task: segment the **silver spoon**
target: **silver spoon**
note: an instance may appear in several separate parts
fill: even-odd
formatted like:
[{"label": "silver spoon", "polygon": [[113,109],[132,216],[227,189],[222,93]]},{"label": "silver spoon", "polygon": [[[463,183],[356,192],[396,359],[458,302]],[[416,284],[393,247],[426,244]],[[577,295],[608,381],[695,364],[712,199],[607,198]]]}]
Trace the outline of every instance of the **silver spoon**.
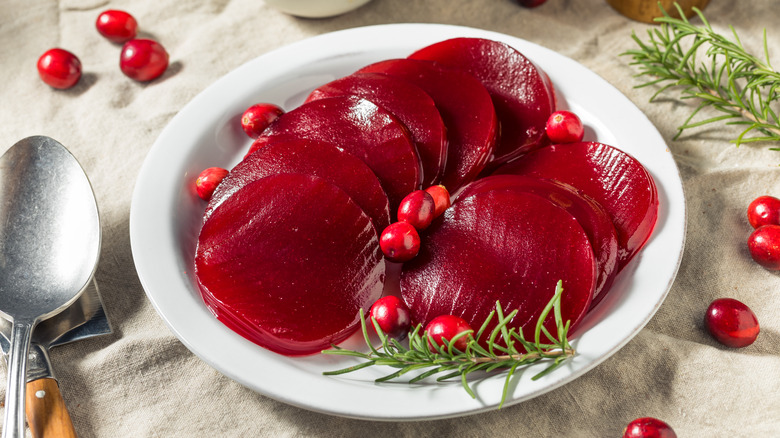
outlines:
[{"label": "silver spoon", "polygon": [[88,284],[95,270],[100,250],[101,233],[97,206],[90,183],[76,159],[58,141],[42,136],[35,136],[21,140],[0,157],[0,315],[13,322],[8,363],[8,380],[2,437],[24,437],[25,374],[32,330],[37,323],[58,313],[75,301]]}]

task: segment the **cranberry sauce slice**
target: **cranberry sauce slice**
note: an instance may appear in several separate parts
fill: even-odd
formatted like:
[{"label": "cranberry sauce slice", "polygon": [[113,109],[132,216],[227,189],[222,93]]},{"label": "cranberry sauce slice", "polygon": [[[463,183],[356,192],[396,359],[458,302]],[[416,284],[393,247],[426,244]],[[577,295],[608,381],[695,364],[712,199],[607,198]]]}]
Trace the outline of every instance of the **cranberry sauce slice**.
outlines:
[{"label": "cranberry sauce slice", "polygon": [[[425,325],[439,315],[451,314],[465,319],[472,327],[479,328],[498,302],[507,313],[515,309],[520,311],[509,325],[522,328],[525,339],[532,339],[538,317],[553,295],[558,280],[563,283],[562,314],[564,321],[570,320],[574,330],[590,306],[595,282],[595,268],[593,252],[585,232],[574,217],[548,200],[533,194],[516,190],[493,190],[472,195],[456,203],[444,213],[443,220],[434,223],[424,239],[418,256],[403,266],[400,285],[403,298],[412,313],[413,321]],[[545,326],[555,334],[554,317],[551,313],[545,321]]]},{"label": "cranberry sauce slice", "polygon": [[358,73],[380,73],[404,79],[420,87],[433,98],[446,127],[449,142],[445,172],[441,182],[449,191],[454,191],[475,179],[487,163],[493,153],[496,141],[498,125],[493,104],[487,91],[475,77],[462,71],[446,68],[438,64],[428,61],[405,59],[393,59],[372,64],[359,70]]},{"label": "cranberry sauce slice", "polygon": [[554,179],[574,186],[597,201],[611,217],[618,235],[618,270],[622,269],[646,243],[654,228],[657,219],[659,202],[654,180],[642,165],[633,157],[611,146],[594,142],[581,142],[551,146],[538,150],[524,157],[497,169],[494,174],[515,174]]},{"label": "cranberry sauce slice", "polygon": [[617,256],[618,248],[616,231],[610,217],[596,201],[573,187],[553,180],[514,175],[493,175],[478,180],[465,187],[458,195],[455,202],[459,202],[475,194],[497,189],[509,189],[532,193],[545,198],[574,216],[582,227],[590,242],[594,252],[596,266],[596,276],[594,294],[590,309],[600,302],[609,290],[617,272]]},{"label": "cranberry sauce slice", "polygon": [[303,139],[295,139],[284,141],[273,141],[246,158],[232,169],[224,181],[219,185],[207,207],[204,217],[208,218],[213,210],[242,187],[258,179],[275,174],[288,173],[299,173],[320,177],[344,190],[352,199],[371,219],[378,233],[390,224],[391,219],[388,199],[376,176],[362,160],[337,148],[334,144]]},{"label": "cranberry sauce slice", "polygon": [[502,42],[479,38],[454,38],[427,46],[410,55],[409,58],[431,60],[450,67],[462,69],[478,78],[491,95],[500,124],[501,136],[491,160],[497,164],[504,162],[548,144],[545,134],[545,125],[554,108],[551,104],[555,101],[547,85],[545,75],[535,65],[516,49]]},{"label": "cranberry sauce slice", "polygon": [[318,177],[299,174],[277,174],[249,183],[220,204],[204,223],[198,241],[195,260],[195,273],[205,302],[220,321],[252,342],[281,354],[300,355],[315,353],[347,338],[359,326],[359,309],[367,311],[372,303],[381,296],[385,274],[385,263],[379,248],[377,234],[368,217],[341,189]]},{"label": "cranberry sauce slice", "polygon": [[331,82],[316,89],[308,96],[306,102],[334,96],[355,95],[371,101],[387,110],[399,119],[409,130],[415,143],[422,167],[424,187],[438,184],[444,172],[447,149],[446,128],[432,98],[419,87],[409,82],[390,76],[372,73],[357,73]]},{"label": "cranberry sauce slice", "polygon": [[284,114],[275,120],[253,144],[255,149],[273,140],[301,138],[335,143],[340,148],[364,161],[379,179],[390,201],[391,211],[395,210],[405,195],[421,187],[421,176],[420,162],[412,138],[405,126],[388,111],[365,99],[355,96],[340,96],[312,101]]}]

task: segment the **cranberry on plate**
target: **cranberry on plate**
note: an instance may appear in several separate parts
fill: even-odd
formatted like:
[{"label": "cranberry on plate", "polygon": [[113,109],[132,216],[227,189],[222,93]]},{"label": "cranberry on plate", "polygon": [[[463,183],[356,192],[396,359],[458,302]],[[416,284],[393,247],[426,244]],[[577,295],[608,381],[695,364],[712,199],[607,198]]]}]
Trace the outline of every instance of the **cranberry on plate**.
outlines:
[{"label": "cranberry on plate", "polygon": [[152,40],[146,39],[133,39],[123,45],[120,57],[120,70],[127,76],[134,80],[143,82],[155,79],[163,74],[168,66],[169,58],[168,54],[162,45]]},{"label": "cranberry on plate", "polygon": [[[450,342],[459,334],[468,331],[473,331],[470,325],[463,319],[457,316],[451,315],[441,315],[431,320],[424,329],[428,336],[429,346],[432,351],[437,350],[433,343],[444,348],[443,338]],[[466,350],[469,338],[468,334],[458,338],[455,342],[453,346],[462,352]]]},{"label": "cranberry on plate", "polygon": [[134,38],[137,33],[137,22],[133,16],[126,12],[121,10],[106,10],[99,15],[96,21],[96,27],[99,33],[110,41],[116,43],[124,43]]},{"label": "cranberry on plate", "polygon": [[241,122],[242,130],[251,138],[257,139],[268,126],[281,115],[285,112],[283,109],[276,105],[268,103],[258,103],[247,108],[242,115]]},{"label": "cranberry on plate", "polygon": [[572,143],[581,141],[584,136],[584,128],[582,123],[578,116],[571,112],[562,110],[552,113],[547,122],[545,130],[548,137],[553,143]]},{"label": "cranberry on plate", "polygon": [[82,73],[80,60],[72,53],[66,50],[58,48],[54,48],[45,52],[37,61],[37,68],[41,79],[48,85],[54,88],[61,89],[66,89],[75,85],[79,80]]},{"label": "cranberry on plate", "polygon": [[217,167],[210,167],[201,172],[195,182],[196,190],[200,198],[207,201],[211,198],[216,188],[228,174],[229,172],[225,169]]},{"label": "cranberry on plate", "polygon": [[430,225],[434,217],[435,211],[435,202],[433,197],[429,192],[422,190],[417,190],[404,197],[399,205],[397,216],[399,222],[407,222],[418,230],[424,230]]},{"label": "cranberry on plate", "polygon": [[[408,307],[396,296],[390,295],[381,298],[374,303],[370,309],[369,316],[377,322],[381,329],[386,335],[400,340],[406,337],[411,325],[411,316]],[[366,322],[373,328],[373,325],[370,320]]]},{"label": "cranberry on plate", "polygon": [[406,222],[396,222],[385,228],[380,237],[380,248],[387,259],[393,262],[405,262],[412,259],[418,254],[420,247],[420,238],[416,229],[410,224]]}]

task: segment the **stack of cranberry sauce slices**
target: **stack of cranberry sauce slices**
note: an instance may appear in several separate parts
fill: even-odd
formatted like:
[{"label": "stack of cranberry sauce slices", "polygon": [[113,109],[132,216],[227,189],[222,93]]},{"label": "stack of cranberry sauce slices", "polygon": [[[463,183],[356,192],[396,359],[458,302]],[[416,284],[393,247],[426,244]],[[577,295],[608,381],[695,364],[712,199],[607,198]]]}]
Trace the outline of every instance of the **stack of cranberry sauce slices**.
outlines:
[{"label": "stack of cranberry sauce slices", "polygon": [[[277,117],[257,138],[245,158],[218,185],[207,206],[195,256],[196,274],[204,301],[221,322],[248,339],[277,353],[296,356],[318,352],[346,339],[360,326],[359,311],[366,310],[384,294],[386,281],[400,282],[400,297],[410,311],[413,323],[425,325],[439,315],[456,315],[478,328],[498,301],[504,309],[520,310],[512,323],[529,338],[559,279],[563,283],[562,314],[574,330],[585,314],[607,295],[616,275],[647,242],[657,220],[658,198],[653,178],[637,160],[614,147],[577,138],[568,143],[552,143],[545,128],[557,106],[550,77],[515,49],[501,42],[475,38],[455,38],[424,47],[406,58],[377,62],[315,89],[303,104]],[[408,193],[441,184],[453,194],[452,205],[420,233],[420,253],[400,267],[400,279],[387,273],[390,262],[378,245],[381,234],[394,220],[400,202]],[[553,315],[544,323],[554,333]]]}]

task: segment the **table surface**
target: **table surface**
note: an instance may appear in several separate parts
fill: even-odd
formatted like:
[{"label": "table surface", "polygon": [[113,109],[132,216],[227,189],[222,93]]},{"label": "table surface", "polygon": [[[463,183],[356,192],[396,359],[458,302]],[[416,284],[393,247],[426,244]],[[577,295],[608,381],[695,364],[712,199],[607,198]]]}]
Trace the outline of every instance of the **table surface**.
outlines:
[{"label": "table surface", "polygon": [[[422,2],[375,0],[351,13],[327,19],[301,19],[279,12],[256,0],[173,1],[5,0],[0,18],[0,153],[27,135],[48,135],[65,144],[83,165],[95,189],[103,227],[103,248],[96,276],[114,331],[112,335],[57,348],[51,354],[62,392],[81,437],[304,436],[550,436],[595,437],[618,436],[632,418],[651,416],[667,420],[681,437],[766,436],[780,429],[780,283],[777,276],[751,261],[745,242],[752,229],[745,218],[746,207],[757,195],[780,194],[780,155],[765,144],[735,146],[728,141],[739,134],[738,127],[705,127],[673,139],[678,125],[694,108],[668,93],[650,104],[654,88],[636,89],[635,69],[621,53],[634,47],[630,32],[643,36],[654,26],[633,21],[617,13],[604,0],[551,1],[529,10],[510,0],[430,0]],[[575,381],[532,400],[496,411],[456,419],[410,422],[379,422],[347,419],[306,411],[260,395],[225,377],[197,358],[173,335],[147,299],[133,266],[128,223],[134,184],[146,155],[162,129],[187,102],[223,75],[255,57],[288,44],[323,33],[367,25],[416,22],[463,25],[504,33],[537,43],[582,63],[619,89],[644,112],[662,134],[679,167],[686,195],[688,220],[685,254],[670,294],[650,323],[617,354]],[[171,65],[162,78],[143,85],[127,79],[118,69],[119,47],[100,37],[93,26],[98,14],[107,9],[125,9],[137,18],[142,36],[158,39],[171,55]],[[726,33],[732,24],[746,48],[762,53],[761,32],[766,27],[769,48],[780,48],[780,11],[773,0],[756,0],[738,8],[726,0],[713,0],[704,11],[715,29]],[[732,350],[716,343],[703,328],[703,315],[711,300],[722,297],[736,298],[754,309],[763,331],[753,346]],[[65,48],[79,55],[85,72],[78,86],[66,91],[53,90],[37,79],[36,59],[52,46]]]}]

